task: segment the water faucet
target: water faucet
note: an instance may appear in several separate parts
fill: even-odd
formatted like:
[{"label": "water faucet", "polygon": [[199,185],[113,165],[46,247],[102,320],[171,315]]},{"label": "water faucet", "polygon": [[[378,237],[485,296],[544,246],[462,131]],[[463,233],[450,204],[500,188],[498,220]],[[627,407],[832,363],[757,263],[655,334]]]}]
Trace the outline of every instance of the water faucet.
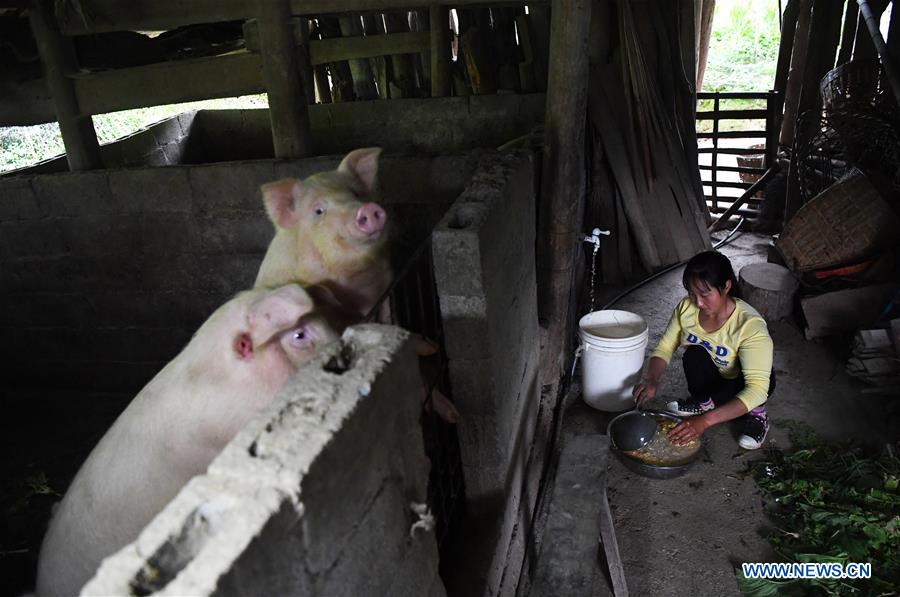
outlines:
[{"label": "water faucet", "polygon": [[595,249],[599,249],[600,243],[600,235],[608,236],[612,233],[608,230],[602,230],[598,228],[593,228],[591,235],[585,236],[582,240],[582,242],[589,243],[594,245]]}]

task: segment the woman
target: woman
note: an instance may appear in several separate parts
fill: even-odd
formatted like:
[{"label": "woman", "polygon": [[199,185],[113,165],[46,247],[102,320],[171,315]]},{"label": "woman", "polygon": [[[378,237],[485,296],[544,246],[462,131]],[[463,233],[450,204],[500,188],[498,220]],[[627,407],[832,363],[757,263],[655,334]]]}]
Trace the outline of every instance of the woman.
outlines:
[{"label": "woman", "polygon": [[657,347],[653,352],[643,381],[634,387],[633,394],[637,403],[641,404],[656,396],[659,380],[678,346],[686,346],[683,361],[690,399],[668,402],[667,410],[687,418],[668,433],[674,443],[684,443],[700,437],[709,427],[736,419],[740,426],[739,445],[746,449],[757,449],[763,444],[769,428],[765,403],[776,385],[772,371],[773,345],[764,320],[755,309],[737,297],[737,281],[728,258],[715,251],[706,251],[695,256],[686,264],[682,283],[689,293],[676,306],[667,328]]}]

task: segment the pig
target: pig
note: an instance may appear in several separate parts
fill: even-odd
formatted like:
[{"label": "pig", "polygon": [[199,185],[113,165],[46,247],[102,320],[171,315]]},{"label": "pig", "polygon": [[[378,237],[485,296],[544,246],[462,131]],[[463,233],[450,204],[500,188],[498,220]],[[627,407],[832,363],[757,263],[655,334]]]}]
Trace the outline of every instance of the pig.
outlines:
[{"label": "pig", "polygon": [[367,316],[391,284],[392,274],[387,240],[388,232],[386,211],[374,201],[380,148],[356,149],[345,156],[336,170],[319,173],[302,180],[288,178],[265,184],[261,189],[265,209],[275,228],[275,235],[264,257],[254,287],[276,286],[291,281],[305,286],[322,285],[333,293],[342,306],[362,319]]},{"label": "pig", "polygon": [[[349,152],[335,170],[315,174],[303,180],[288,178],[264,184],[261,192],[266,211],[276,231],[265,255],[255,282],[256,287],[271,286],[295,281],[315,291],[317,303],[330,305],[330,320],[339,331],[368,317],[393,280],[388,243],[387,216],[383,208],[371,200],[376,196],[379,148],[363,148]],[[425,405],[448,422],[457,423],[459,414],[448,398],[435,388]],[[437,350],[434,344],[421,338],[418,344],[420,357],[433,355]],[[421,370],[427,386],[431,370],[423,358]],[[388,316],[383,310],[378,321],[387,322]]]},{"label": "pig", "polygon": [[138,534],[193,476],[204,473],[212,460],[259,410],[268,405],[285,381],[322,346],[337,339],[337,334],[321,319],[308,293],[298,285],[292,284],[273,289],[257,289],[240,293],[215,311],[180,352],[136,396],[95,447],[75,477],[52,518],[40,551],[36,592],[38,596],[73,595],[92,577],[102,560],[137,538]]}]

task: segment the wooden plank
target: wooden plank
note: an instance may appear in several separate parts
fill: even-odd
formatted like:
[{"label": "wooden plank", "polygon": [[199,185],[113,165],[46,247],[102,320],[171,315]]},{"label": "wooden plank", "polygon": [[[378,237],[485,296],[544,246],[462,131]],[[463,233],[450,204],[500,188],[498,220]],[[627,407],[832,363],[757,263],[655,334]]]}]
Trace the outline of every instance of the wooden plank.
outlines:
[{"label": "wooden plank", "polygon": [[697,96],[699,100],[708,99],[714,99],[718,98],[722,100],[741,99],[766,99],[766,92],[698,92]]},{"label": "wooden plank", "polygon": [[280,159],[305,157],[311,154],[312,146],[308,109],[297,56],[290,13],[289,0],[257,0],[258,28],[260,36],[261,56],[267,92],[275,158]]},{"label": "wooden plank", "polygon": [[784,96],[788,75],[789,66],[791,61],[794,41],[799,12],[804,0],[788,0],[782,18],[781,36],[777,62],[775,80],[773,89],[782,93],[782,99]]},{"label": "wooden plank", "polygon": [[[722,131],[697,134],[698,138],[717,138],[721,139],[728,138],[756,138],[765,139],[766,135],[766,131],[754,130],[742,131]],[[758,154],[761,150],[757,150]]]},{"label": "wooden plank", "polygon": [[735,155],[759,155],[763,153],[761,149],[741,148],[727,148],[729,147],[721,148],[703,147],[698,149],[698,153],[712,153],[716,152],[720,154]]},{"label": "wooden plank", "polygon": [[[132,0],[125,2],[118,0],[79,0],[79,2],[60,2],[58,16],[60,27],[64,35],[83,35],[122,30],[149,31],[169,30],[183,25],[240,20],[255,17],[255,0],[169,0],[163,3],[156,0]],[[332,0],[291,0],[291,14],[311,16],[334,14],[341,12],[383,12],[399,9],[428,9],[434,4],[434,0],[347,0],[337,3]],[[521,2],[506,0],[455,0],[452,6],[521,6]],[[550,0],[529,0],[529,5],[548,6]]]},{"label": "wooden plank", "polygon": [[450,35],[449,8],[442,5],[431,6],[429,13],[430,23],[431,91],[431,97],[444,97],[450,95]]},{"label": "wooden plank", "polygon": [[[718,181],[714,184],[716,184],[717,188],[727,188],[746,189],[750,187],[753,183],[738,182],[724,181]],[[721,170],[719,167],[717,170]],[[723,196],[718,196],[721,198]]]},{"label": "wooden plank", "polygon": [[534,597],[579,597],[587,595],[603,596],[611,594],[598,559],[606,556],[613,581],[613,594],[617,596],[627,595],[624,574],[606,494],[609,441],[608,435],[586,434],[573,437],[562,448],[556,468],[556,479],[550,491],[548,511],[539,553],[534,564],[533,581],[529,594]]},{"label": "wooden plank", "polygon": [[[352,78],[355,97],[359,100],[371,100],[379,98],[370,61],[366,59],[350,59],[349,64]],[[340,15],[338,19],[342,38],[362,38],[363,30],[360,15],[353,13]]]},{"label": "wooden plank", "polygon": [[318,65],[347,60],[369,58],[383,55],[417,53],[428,50],[431,44],[429,32],[401,32],[382,35],[359,37],[344,37],[316,40],[310,42],[310,60],[313,65]]},{"label": "wooden plank", "polygon": [[74,53],[69,41],[60,34],[53,16],[53,2],[49,0],[40,0],[30,12],[31,25],[45,71],[45,79],[52,96],[70,170],[75,171],[97,169],[102,167],[98,142],[90,114],[85,112],[71,79],[66,75],[74,69]]},{"label": "wooden plank", "polygon": [[843,21],[843,27],[836,65],[847,63],[851,58],[858,19],[858,4],[854,1],[848,1],[846,5],[845,13]]},{"label": "wooden plank", "polygon": [[[766,172],[767,168],[740,167],[724,166],[719,166],[715,169],[720,172],[730,172],[754,174],[762,175]],[[699,170],[711,170],[713,167],[706,165],[699,165]]]},{"label": "wooden plank", "polygon": [[261,58],[257,55],[244,53],[215,57],[176,61],[76,76],[72,78],[80,107],[84,114],[99,114],[128,109],[222,97],[231,97],[265,92]]},{"label": "wooden plank", "polygon": [[764,119],[767,115],[766,109],[750,109],[748,110],[721,110],[717,112],[713,111],[698,111],[696,114],[696,120],[712,120],[716,119],[720,120],[739,119]]}]

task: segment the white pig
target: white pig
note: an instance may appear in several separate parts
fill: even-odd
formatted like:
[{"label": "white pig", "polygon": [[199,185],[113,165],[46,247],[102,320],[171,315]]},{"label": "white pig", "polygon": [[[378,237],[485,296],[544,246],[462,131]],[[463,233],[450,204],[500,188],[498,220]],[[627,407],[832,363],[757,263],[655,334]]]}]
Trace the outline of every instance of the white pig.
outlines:
[{"label": "white pig", "polygon": [[318,347],[336,340],[337,336],[314,310],[311,298],[300,286],[292,284],[272,290],[258,289],[241,293],[215,311],[193,336],[187,346],[142,389],[95,447],[75,477],[53,517],[40,552],[36,592],[38,596],[75,595],[93,575],[102,560],[135,539],[139,533],[192,476],[204,473],[208,465],[254,414],[267,405],[290,375],[313,356]]},{"label": "white pig", "polygon": [[255,287],[272,286],[293,282],[306,286],[317,284],[327,288],[340,302],[342,306],[362,319],[390,285],[392,277],[387,241],[387,216],[385,210],[374,201],[380,148],[365,148],[352,151],[344,158],[336,170],[318,173],[303,180],[289,178],[265,184],[261,190],[266,210],[275,227],[275,235],[263,260],[255,283]]}]

